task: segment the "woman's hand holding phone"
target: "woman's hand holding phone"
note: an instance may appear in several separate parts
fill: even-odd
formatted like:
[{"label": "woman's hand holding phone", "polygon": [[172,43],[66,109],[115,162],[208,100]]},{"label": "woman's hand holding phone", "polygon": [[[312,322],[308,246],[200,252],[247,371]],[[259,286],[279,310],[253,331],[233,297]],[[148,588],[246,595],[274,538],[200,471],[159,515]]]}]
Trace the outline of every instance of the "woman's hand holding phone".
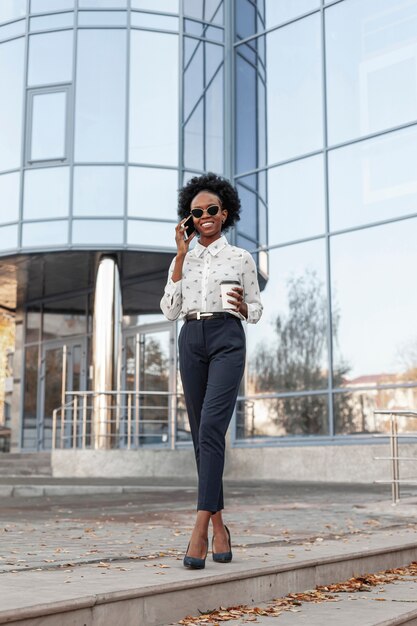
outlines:
[{"label": "woman's hand holding phone", "polygon": [[187,217],[189,218],[185,218],[179,222],[176,227],[176,232],[175,236],[177,248],[177,254],[186,256],[185,255],[188,251],[190,242],[194,238],[196,234],[195,230],[189,233],[186,240],[184,235],[186,230],[187,225],[185,223],[191,218]]}]

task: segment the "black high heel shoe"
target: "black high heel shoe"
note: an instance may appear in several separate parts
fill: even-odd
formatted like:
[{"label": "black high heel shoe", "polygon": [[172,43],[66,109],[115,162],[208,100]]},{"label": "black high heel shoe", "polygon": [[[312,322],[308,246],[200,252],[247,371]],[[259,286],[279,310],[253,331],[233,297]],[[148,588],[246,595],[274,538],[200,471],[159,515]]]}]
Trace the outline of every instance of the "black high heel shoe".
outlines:
[{"label": "black high heel shoe", "polygon": [[184,567],[191,569],[205,569],[205,563],[208,551],[208,538],[206,541],[206,554],[204,558],[192,557],[187,555],[190,543],[190,541],[188,545],[186,553],[184,557],[183,562]]},{"label": "black high heel shoe", "polygon": [[230,550],[226,552],[216,553],[215,553],[213,549],[214,540],[214,536],[213,534],[212,543],[212,557],[215,562],[224,563],[228,563],[232,561],[232,557],[231,538],[229,530],[227,526],[225,526],[228,535]]}]

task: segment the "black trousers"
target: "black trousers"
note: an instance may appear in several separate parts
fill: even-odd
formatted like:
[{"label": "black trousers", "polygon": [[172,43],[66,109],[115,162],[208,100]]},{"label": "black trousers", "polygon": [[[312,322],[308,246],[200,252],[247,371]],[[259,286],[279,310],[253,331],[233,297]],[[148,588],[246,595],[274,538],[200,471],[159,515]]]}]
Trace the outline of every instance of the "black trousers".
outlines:
[{"label": "black trousers", "polygon": [[181,330],[179,338],[179,348],[180,370],[196,459],[198,475],[198,497],[197,510],[205,510],[214,513],[224,508],[222,479],[224,466],[225,437],[233,412],[245,364],[245,333],[240,319],[229,316],[222,318],[186,321]]}]

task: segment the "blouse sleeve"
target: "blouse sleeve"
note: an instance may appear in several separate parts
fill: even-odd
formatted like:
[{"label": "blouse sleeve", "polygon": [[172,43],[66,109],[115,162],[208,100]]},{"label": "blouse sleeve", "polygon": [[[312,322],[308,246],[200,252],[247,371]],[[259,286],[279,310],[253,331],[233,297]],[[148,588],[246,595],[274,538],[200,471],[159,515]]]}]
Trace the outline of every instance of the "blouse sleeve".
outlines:
[{"label": "blouse sleeve", "polygon": [[250,253],[245,250],[242,256],[242,272],[244,292],[244,300],[247,304],[248,310],[247,323],[257,323],[261,317],[263,309],[263,306],[261,302],[259,285],[257,275],[257,270],[255,262]]},{"label": "blouse sleeve", "polygon": [[178,318],[181,312],[182,304],[182,280],[175,282],[172,280],[172,276],[175,262],[175,256],[171,263],[168,274],[168,278],[160,304],[160,308],[167,319],[172,321]]}]

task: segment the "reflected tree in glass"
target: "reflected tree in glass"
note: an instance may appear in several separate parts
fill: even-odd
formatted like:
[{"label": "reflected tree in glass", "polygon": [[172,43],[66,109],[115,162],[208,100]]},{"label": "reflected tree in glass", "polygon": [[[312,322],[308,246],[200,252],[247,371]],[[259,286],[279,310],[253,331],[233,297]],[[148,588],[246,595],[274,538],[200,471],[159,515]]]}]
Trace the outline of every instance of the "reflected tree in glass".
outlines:
[{"label": "reflected tree in glass", "polygon": [[[324,389],[327,387],[328,373],[323,367],[322,356],[326,346],[327,330],[327,304],[324,283],[320,280],[315,271],[308,271],[303,275],[290,277],[287,282],[288,304],[288,311],[286,315],[278,314],[274,323],[275,342],[263,343],[257,347],[250,376],[252,385],[256,392],[268,392],[279,390],[286,392]],[[269,401],[272,418],[286,434],[327,434],[327,398],[324,394],[273,399]],[[336,375],[339,385],[350,367],[342,363]],[[336,340],[339,318],[337,309],[333,315],[333,335]],[[343,408],[345,412],[344,419],[350,420],[350,410],[348,406]]]}]

